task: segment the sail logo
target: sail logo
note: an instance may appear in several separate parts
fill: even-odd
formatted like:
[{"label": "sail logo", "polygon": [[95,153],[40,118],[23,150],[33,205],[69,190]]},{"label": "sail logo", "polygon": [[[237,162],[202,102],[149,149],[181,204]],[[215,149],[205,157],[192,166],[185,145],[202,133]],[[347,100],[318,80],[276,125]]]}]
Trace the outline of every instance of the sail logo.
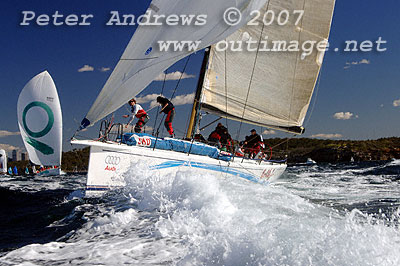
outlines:
[{"label": "sail logo", "polygon": [[261,176],[261,179],[264,179],[269,180],[273,175],[275,171],[275,169],[268,169],[270,170],[265,169],[264,170]]},{"label": "sail logo", "polygon": [[[37,150],[46,155],[54,154],[54,149],[48,145],[42,142],[37,140],[36,138],[40,138],[48,134],[52,128],[54,123],[54,115],[50,107],[46,103],[35,101],[30,103],[24,108],[22,116],[22,120],[25,131],[29,137],[26,138],[27,143]],[[43,109],[47,113],[48,119],[47,124],[43,130],[37,132],[31,131],[27,125],[26,116],[29,110],[34,107],[39,107]]]},{"label": "sail logo", "polygon": [[151,139],[148,137],[139,137],[137,143],[138,146],[150,147],[151,145]]},{"label": "sail logo", "polygon": [[149,55],[152,51],[152,49],[154,48],[150,47],[146,50],[145,55]]}]

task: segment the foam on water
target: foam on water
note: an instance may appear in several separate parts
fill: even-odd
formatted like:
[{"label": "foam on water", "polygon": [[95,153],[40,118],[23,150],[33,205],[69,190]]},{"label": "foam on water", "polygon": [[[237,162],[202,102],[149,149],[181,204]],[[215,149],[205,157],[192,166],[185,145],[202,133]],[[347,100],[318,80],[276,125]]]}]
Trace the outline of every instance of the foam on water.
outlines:
[{"label": "foam on water", "polygon": [[[279,185],[263,186],[236,178],[218,178],[212,175],[199,175],[194,169],[164,176],[152,176],[142,164],[132,165],[130,171],[124,176],[128,184],[126,189],[110,194],[103,204],[88,203],[78,206],[76,211],[85,211],[86,222],[83,227],[65,237],[64,241],[29,245],[5,254],[0,260],[1,264],[30,263],[37,265],[71,264],[104,264],[111,265],[134,264],[223,265],[400,265],[400,258],[397,253],[400,248],[400,231],[398,227],[399,210],[385,219],[379,219],[355,209],[345,212],[309,200],[304,195],[308,193],[317,193],[306,186],[318,170],[302,171],[297,178],[302,180],[297,187],[290,176]],[[320,196],[343,192],[339,186],[327,184],[334,178],[328,174],[325,181],[326,189]],[[349,174],[342,173],[346,179]]]},{"label": "foam on water", "polygon": [[400,159],[393,159],[389,164],[389,165],[398,166],[400,165]]}]

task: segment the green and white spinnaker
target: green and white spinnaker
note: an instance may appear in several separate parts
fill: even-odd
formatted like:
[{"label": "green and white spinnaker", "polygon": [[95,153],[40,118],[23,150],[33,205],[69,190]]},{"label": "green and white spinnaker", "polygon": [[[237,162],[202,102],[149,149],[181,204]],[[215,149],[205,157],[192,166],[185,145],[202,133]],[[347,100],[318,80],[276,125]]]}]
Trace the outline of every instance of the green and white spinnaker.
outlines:
[{"label": "green and white spinnaker", "polygon": [[52,78],[48,72],[44,71],[33,78],[27,83],[21,92],[18,99],[17,110],[19,127],[23,141],[28,152],[30,160],[37,165],[60,166],[61,162],[62,142],[62,116],[60,103],[56,87]]}]

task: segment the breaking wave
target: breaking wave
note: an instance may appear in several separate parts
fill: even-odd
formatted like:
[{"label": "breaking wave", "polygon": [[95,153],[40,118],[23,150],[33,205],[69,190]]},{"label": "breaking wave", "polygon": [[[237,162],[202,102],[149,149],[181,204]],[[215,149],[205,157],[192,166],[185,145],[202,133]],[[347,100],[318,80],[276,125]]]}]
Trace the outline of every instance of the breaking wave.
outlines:
[{"label": "breaking wave", "polygon": [[[57,240],[42,244],[31,244],[9,252],[4,252],[0,262],[5,265],[27,262],[38,265],[72,264],[98,265],[149,264],[198,265],[400,265],[398,252],[400,248],[399,209],[400,195],[391,193],[400,187],[391,177],[381,181],[381,187],[370,181],[380,175],[360,174],[356,167],[348,166],[315,166],[289,169],[284,179],[277,184],[264,186],[236,178],[218,178],[212,175],[200,175],[194,170],[187,170],[164,176],[153,175],[140,163],[132,166],[124,177],[128,185],[125,189],[112,192],[100,200],[83,200],[68,214],[82,213],[83,224]],[[372,192],[380,191],[383,186],[385,191],[377,194],[387,201],[384,209],[372,204],[377,200]],[[376,170],[381,166],[368,166],[360,170],[372,167]],[[389,183],[398,187],[385,187]],[[374,206],[366,208],[365,204]]]}]

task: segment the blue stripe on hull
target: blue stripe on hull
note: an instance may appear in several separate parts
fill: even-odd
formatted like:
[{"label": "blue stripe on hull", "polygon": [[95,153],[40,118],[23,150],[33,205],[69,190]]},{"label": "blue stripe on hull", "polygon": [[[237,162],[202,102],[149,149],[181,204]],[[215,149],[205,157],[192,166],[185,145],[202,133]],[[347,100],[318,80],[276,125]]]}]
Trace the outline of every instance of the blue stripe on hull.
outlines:
[{"label": "blue stripe on hull", "polygon": [[[252,182],[264,184],[268,184],[269,182],[265,180],[260,179],[256,177],[252,174],[237,170],[230,167],[224,166],[213,165],[202,163],[195,162],[179,161],[166,161],[166,162],[156,165],[149,167],[152,170],[157,170],[170,168],[183,166],[197,168],[229,174],[243,178]],[[99,186],[93,185],[91,186],[87,186],[86,189],[88,191],[106,191],[117,187]]]},{"label": "blue stripe on hull", "polygon": [[241,177],[250,181],[258,183],[264,183],[267,181],[262,181],[254,176],[253,174],[249,173],[245,173],[241,171],[225,166],[212,165],[203,163],[192,162],[172,161],[168,161],[158,165],[152,166],[149,168],[153,170],[163,169],[182,166],[192,167],[197,168],[209,170],[218,172],[225,173]]}]

